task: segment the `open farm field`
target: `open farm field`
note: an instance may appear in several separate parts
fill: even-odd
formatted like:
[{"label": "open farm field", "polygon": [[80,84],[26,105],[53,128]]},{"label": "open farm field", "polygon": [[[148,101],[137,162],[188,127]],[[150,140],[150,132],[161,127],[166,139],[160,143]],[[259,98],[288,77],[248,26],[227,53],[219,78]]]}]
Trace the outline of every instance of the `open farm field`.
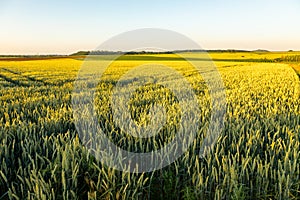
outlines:
[{"label": "open farm field", "polygon": [[[134,67],[152,63],[168,66],[177,71],[187,80],[196,96],[200,115],[194,116],[191,122],[200,124],[191,143],[186,152],[170,165],[152,172],[131,173],[110,168],[88,153],[87,146],[83,145],[75,125],[72,103],[74,85],[78,72],[84,63],[84,57],[69,57],[40,59],[0,58],[0,199],[157,199],[300,199],[300,83],[299,79],[300,63],[296,61],[299,52],[283,52],[254,53],[209,53],[219,72],[225,89],[226,99],[226,108],[224,126],[211,150],[203,157],[199,156],[199,150],[207,133],[207,129],[211,121],[211,101],[207,84],[199,73],[186,62],[175,55],[167,54],[126,55],[114,61],[105,72],[103,77],[97,85],[94,102],[98,116],[97,121],[108,138],[123,149],[138,152],[156,151],[166,144],[172,141],[178,129],[183,110],[179,101],[171,90],[156,83],[178,82],[170,77],[166,80],[163,73],[145,83],[144,87],[138,87],[130,97],[129,107],[133,121],[140,126],[151,124],[151,120],[148,116],[152,105],[157,102],[165,107],[166,115],[166,122],[156,135],[147,139],[139,139],[125,133],[113,122],[110,99],[111,94],[119,79]],[[186,53],[185,56],[195,60],[199,63],[207,61],[198,53]],[[85,63],[92,66],[96,60],[91,59]],[[183,93],[187,89],[182,87],[177,90]],[[103,56],[103,61],[111,58]],[[128,88],[119,91],[126,93]],[[264,63],[264,59],[273,61]]]}]

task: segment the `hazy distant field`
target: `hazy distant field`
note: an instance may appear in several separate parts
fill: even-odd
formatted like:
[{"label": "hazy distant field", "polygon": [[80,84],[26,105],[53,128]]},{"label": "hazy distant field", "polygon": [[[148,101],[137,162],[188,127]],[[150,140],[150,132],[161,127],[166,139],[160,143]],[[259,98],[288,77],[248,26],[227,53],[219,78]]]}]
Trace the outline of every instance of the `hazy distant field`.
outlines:
[{"label": "hazy distant field", "polygon": [[[29,59],[0,58],[0,199],[88,199],[134,199],[284,199],[300,199],[300,111],[299,84],[300,62],[291,62],[287,56],[298,56],[299,52],[277,53],[210,53],[221,75],[226,90],[227,104],[225,127],[211,153],[200,159],[198,153],[209,120],[210,106],[208,89],[200,75],[188,67],[185,62],[169,54],[124,56],[112,64],[104,82],[99,83],[96,102],[99,109],[99,121],[108,137],[123,148],[138,149],[142,143],[132,138],[124,138],[120,130],[106,127],[113,127],[108,100],[115,83],[123,73],[137,65],[154,61],[158,63],[167,65],[179,71],[191,84],[200,102],[199,108],[205,115],[199,117],[201,125],[196,138],[187,152],[176,161],[163,169],[148,173],[132,174],[108,168],[88,154],[86,148],[82,146],[75,127],[71,105],[71,95],[74,81],[85,57],[77,57],[49,59]],[[176,132],[177,121],[180,110],[173,94],[153,84],[140,91],[143,96],[133,98],[131,108],[138,123],[148,123],[142,120],[147,114],[148,105],[145,100],[154,101],[158,97],[168,109],[168,122],[162,132],[156,137],[151,138],[145,145],[150,146],[146,150],[156,150],[169,141]],[[201,53],[185,53],[186,57],[201,59]],[[273,60],[278,58],[287,58],[284,60]],[[167,100],[165,94],[172,95]]]}]

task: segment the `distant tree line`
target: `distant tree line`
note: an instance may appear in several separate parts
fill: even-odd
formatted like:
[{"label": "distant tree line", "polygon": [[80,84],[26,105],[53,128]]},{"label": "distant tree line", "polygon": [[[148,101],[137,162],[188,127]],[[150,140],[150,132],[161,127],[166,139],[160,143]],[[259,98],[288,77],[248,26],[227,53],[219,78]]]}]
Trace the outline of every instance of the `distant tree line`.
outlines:
[{"label": "distant tree line", "polygon": [[281,58],[276,58],[275,61],[280,62],[300,62],[300,55],[290,55],[286,56],[282,56]]},{"label": "distant tree line", "polygon": [[225,52],[233,53],[244,52],[269,52],[266,50],[257,50],[253,51],[243,50],[230,49],[224,50],[213,50],[195,49],[191,50],[187,49],[186,50],[182,50],[164,51],[107,51],[103,50],[89,51],[80,51],[73,54],[71,54],[71,56],[75,56],[94,55],[119,55],[123,54],[127,55],[142,54],[167,54],[191,52],[193,53],[202,52]]}]

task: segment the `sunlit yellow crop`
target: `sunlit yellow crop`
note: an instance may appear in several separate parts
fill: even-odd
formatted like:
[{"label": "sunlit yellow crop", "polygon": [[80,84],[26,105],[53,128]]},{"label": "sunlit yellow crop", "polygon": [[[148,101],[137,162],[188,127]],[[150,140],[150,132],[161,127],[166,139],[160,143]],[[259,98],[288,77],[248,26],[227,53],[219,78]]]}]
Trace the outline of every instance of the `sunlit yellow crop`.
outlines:
[{"label": "sunlit yellow crop", "polygon": [[[149,151],[158,149],[171,140],[176,131],[180,114],[180,108],[174,95],[167,89],[154,84],[149,84],[132,95],[130,107],[134,119],[141,124],[147,124],[152,119],[147,118],[148,103],[159,99],[160,103],[166,106],[168,114],[167,123],[158,136],[142,141],[119,131],[112,119],[109,102],[111,91],[118,80],[125,72],[137,65],[154,62],[170,66],[179,71],[190,83],[197,96],[203,116],[196,116],[195,121],[201,121],[201,126],[194,141],[188,151],[176,161],[163,169],[149,173],[132,174],[111,169],[101,163],[88,154],[86,147],[82,146],[75,127],[71,103],[73,84],[83,63],[83,58],[65,58],[41,60],[15,61],[0,61],[0,199],[94,199],[159,199],[163,197],[167,199],[298,199],[300,195],[300,118],[299,77],[296,72],[299,68],[299,63],[251,61],[239,61],[235,59],[275,59],[285,55],[278,53],[257,54],[253,53],[210,53],[211,58],[219,60],[214,62],[222,78],[226,91],[227,108],[224,128],[211,152],[203,158],[199,158],[199,149],[203,141],[205,130],[209,123],[210,107],[209,91],[203,79],[184,61],[170,59],[175,55],[158,55],[162,57],[157,62],[154,54],[152,60],[116,60],[105,73],[104,81],[98,84],[95,102],[101,125],[106,135],[116,144],[123,148],[138,151]],[[202,53],[188,53],[191,58],[200,58]]]}]

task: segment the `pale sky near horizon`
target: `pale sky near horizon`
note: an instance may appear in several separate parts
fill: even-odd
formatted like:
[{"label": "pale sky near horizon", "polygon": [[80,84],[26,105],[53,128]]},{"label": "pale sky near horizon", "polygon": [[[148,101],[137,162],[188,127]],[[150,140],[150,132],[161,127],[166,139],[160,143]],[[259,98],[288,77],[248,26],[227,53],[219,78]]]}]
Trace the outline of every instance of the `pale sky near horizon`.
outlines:
[{"label": "pale sky near horizon", "polygon": [[150,1],[136,0],[114,0],[110,1],[98,0],[89,1],[79,0],[68,1],[56,0],[49,1],[41,0],[0,0],[0,20],[1,24],[0,39],[0,55],[9,54],[68,54],[82,50],[92,50],[108,39],[123,32],[141,28],[159,28],[172,30],[183,34],[192,39],[205,49],[241,49],[252,50],[256,49],[279,50],[300,50],[300,0],[255,0],[251,1],[235,0],[212,0],[208,1],[196,0],[185,1],[179,0],[154,0]]}]

